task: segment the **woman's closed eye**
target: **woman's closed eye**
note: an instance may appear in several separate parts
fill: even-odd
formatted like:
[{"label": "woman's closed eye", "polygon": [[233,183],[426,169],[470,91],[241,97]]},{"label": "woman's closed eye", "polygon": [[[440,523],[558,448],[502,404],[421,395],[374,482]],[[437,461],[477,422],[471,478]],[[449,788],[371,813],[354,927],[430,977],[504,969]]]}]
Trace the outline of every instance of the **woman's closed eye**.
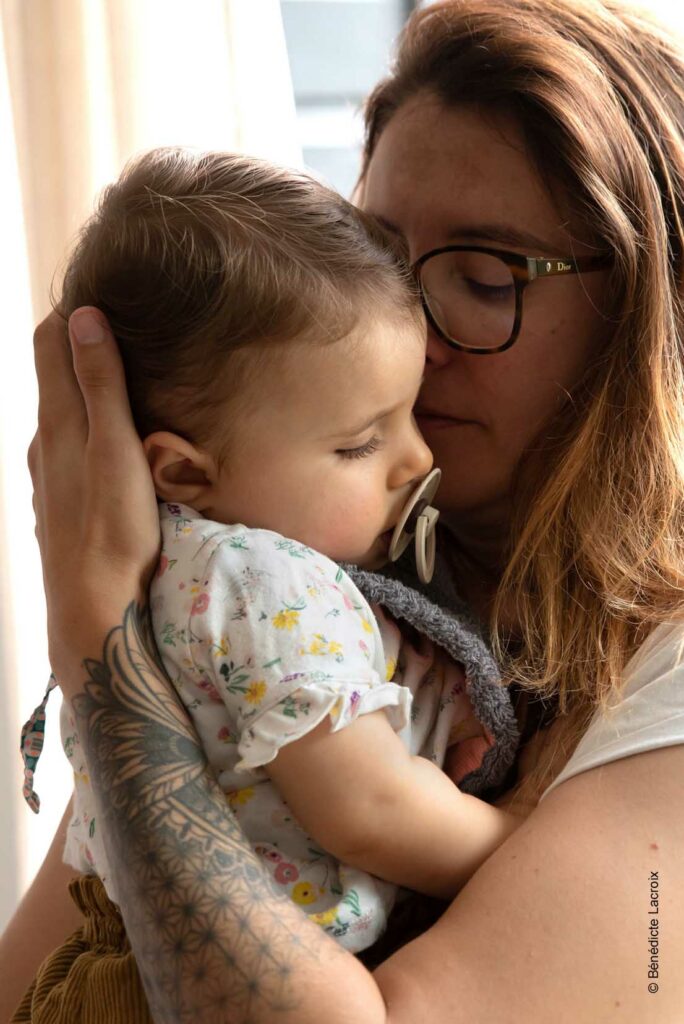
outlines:
[{"label": "woman's closed eye", "polygon": [[481,301],[495,303],[508,302],[515,297],[515,290],[513,285],[495,285],[476,280],[469,278],[465,278],[464,283],[475,298]]},{"label": "woman's closed eye", "polygon": [[383,443],[380,438],[375,436],[363,445],[355,448],[347,449],[339,449],[335,452],[343,458],[348,459],[364,458],[379,450],[383,447]]}]

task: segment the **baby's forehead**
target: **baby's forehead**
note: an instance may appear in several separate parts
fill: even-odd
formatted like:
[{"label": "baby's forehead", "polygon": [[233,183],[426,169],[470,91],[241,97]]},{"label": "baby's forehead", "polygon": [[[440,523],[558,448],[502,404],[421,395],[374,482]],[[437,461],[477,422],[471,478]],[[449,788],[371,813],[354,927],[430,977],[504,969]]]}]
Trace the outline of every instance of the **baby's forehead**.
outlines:
[{"label": "baby's forehead", "polygon": [[331,436],[361,432],[365,424],[398,405],[413,403],[423,374],[425,351],[424,329],[412,323],[398,323],[378,321],[357,329],[353,334],[332,343],[319,345],[311,344],[297,353],[293,350],[288,373],[291,383],[292,411],[318,436]]}]

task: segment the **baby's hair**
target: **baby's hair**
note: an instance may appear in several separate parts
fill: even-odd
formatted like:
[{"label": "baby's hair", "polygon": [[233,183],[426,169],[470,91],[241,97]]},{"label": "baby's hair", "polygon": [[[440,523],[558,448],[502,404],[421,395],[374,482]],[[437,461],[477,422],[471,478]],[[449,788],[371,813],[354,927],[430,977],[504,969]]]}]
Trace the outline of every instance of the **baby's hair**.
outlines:
[{"label": "baby's hair", "polygon": [[225,413],[244,398],[261,350],[266,359],[273,345],[297,339],[329,344],[350,334],[362,317],[383,315],[399,321],[420,316],[418,293],[397,240],[335,192],[305,173],[230,153],[199,153],[167,147],[149,151],[128,163],[118,181],[105,189],[94,214],[84,227],[67,266],[58,311],[67,318],[79,305],[97,306],[108,319],[121,350],[134,418],[141,437],[157,430],[171,430],[197,443],[209,443]]}]

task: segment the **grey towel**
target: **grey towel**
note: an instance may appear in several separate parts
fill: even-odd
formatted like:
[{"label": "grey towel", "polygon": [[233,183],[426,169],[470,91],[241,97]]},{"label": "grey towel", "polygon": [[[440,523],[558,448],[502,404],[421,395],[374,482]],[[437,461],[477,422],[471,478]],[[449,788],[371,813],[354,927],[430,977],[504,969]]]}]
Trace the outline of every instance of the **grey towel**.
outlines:
[{"label": "grey towel", "polygon": [[369,602],[381,604],[393,617],[403,620],[436,643],[465,668],[466,689],[476,715],[495,739],[495,743],[485,754],[479,768],[469,773],[458,784],[463,792],[478,796],[502,783],[514,762],[520,739],[520,735],[509,692],[502,682],[499,670],[480,628],[456,593],[443,560],[437,559],[433,581],[428,587],[421,585],[412,571],[408,557],[400,566],[393,566],[383,573],[372,573],[350,565],[343,566]]}]

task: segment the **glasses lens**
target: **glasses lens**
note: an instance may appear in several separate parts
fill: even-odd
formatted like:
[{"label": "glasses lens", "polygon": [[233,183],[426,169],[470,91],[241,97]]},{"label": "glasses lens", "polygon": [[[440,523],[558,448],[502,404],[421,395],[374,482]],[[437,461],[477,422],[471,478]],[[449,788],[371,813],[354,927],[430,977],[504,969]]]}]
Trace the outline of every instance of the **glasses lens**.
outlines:
[{"label": "glasses lens", "polygon": [[447,337],[465,347],[485,349],[494,349],[506,343],[513,333],[516,308],[516,293],[513,275],[507,264],[497,257],[474,251],[450,251],[433,256],[421,266],[421,285],[426,303],[434,320]]}]

